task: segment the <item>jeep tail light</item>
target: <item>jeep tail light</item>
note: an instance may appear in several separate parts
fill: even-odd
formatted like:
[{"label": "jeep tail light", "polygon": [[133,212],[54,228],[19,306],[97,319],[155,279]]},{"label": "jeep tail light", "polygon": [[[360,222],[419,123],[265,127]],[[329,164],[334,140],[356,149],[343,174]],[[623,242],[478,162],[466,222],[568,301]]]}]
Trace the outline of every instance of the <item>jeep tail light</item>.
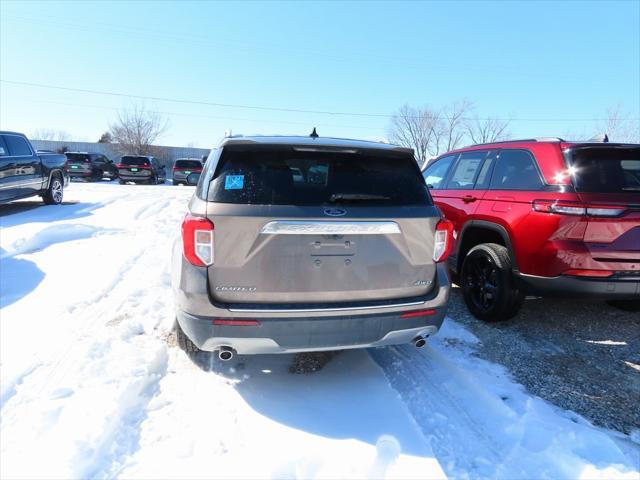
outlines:
[{"label": "jeep tail light", "polygon": [[533,210],[540,212],[582,216],[605,217],[617,217],[621,215],[625,212],[625,208],[620,206],[606,205],[595,205],[585,204],[578,202],[546,200],[535,200],[533,203]]},{"label": "jeep tail light", "polygon": [[434,243],[433,258],[434,262],[444,262],[448,257],[451,251],[453,240],[453,225],[449,220],[441,219],[438,223],[436,227]]},{"label": "jeep tail light", "polygon": [[182,231],[183,249],[185,257],[190,263],[196,266],[208,266],[213,264],[214,258],[214,223],[203,217],[197,217],[187,213],[182,224]]}]

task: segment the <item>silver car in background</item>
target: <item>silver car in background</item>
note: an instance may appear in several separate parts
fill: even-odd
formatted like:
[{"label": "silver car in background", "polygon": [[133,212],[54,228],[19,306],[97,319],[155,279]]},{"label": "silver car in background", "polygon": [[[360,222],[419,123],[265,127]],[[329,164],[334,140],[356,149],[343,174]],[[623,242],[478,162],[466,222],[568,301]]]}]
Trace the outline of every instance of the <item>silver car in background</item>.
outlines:
[{"label": "silver car in background", "polygon": [[450,288],[446,262],[452,242],[452,226],[434,205],[411,150],[385,143],[314,137],[227,137],[208,159],[182,225],[182,238],[174,244],[172,280],[176,303],[178,344],[188,352],[218,351],[221,359],[228,360],[235,354],[279,353],[369,347],[413,342],[417,346],[424,346],[425,338],[437,332],[445,316]]}]

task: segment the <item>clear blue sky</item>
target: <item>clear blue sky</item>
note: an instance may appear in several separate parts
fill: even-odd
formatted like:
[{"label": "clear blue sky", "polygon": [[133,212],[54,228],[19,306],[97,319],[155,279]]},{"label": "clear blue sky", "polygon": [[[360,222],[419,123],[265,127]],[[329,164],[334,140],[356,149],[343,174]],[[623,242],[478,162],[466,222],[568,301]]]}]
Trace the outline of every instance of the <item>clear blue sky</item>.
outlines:
[{"label": "clear blue sky", "polygon": [[[404,103],[438,106],[465,97],[475,102],[481,116],[516,117],[509,128],[515,136],[552,135],[590,130],[607,108],[620,102],[631,116],[640,118],[640,1],[520,2],[329,3],[117,2],[17,2],[0,0],[0,77],[4,80],[208,102],[308,110],[389,114]],[[145,101],[148,109],[170,113],[170,130],[158,143],[211,147],[229,127],[235,133],[279,133],[308,134],[315,124],[322,135],[373,138],[385,137],[389,118],[271,111],[242,108]],[[125,98],[0,83],[0,128],[29,132],[42,128],[65,130],[76,139],[95,140],[106,130],[119,109],[131,102]]]}]

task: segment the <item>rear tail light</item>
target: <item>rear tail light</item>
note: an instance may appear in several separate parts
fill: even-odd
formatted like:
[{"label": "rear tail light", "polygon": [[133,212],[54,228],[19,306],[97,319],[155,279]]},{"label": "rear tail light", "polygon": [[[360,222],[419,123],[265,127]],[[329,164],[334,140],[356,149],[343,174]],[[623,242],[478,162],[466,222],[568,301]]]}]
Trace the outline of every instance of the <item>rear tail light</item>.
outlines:
[{"label": "rear tail light", "polygon": [[401,318],[413,318],[418,317],[435,315],[437,310],[433,309],[429,309],[427,310],[421,310],[406,312],[401,314]]},{"label": "rear tail light", "polygon": [[615,272],[608,270],[600,270],[578,269],[572,269],[564,272],[563,274],[572,276],[589,277],[601,277],[603,278],[612,276]]},{"label": "rear tail light", "polygon": [[213,264],[214,258],[214,226],[212,222],[205,218],[187,214],[184,219],[182,225],[182,231],[183,249],[185,257],[190,263],[196,266],[208,266]]},{"label": "rear tail light", "polygon": [[124,168],[128,167],[127,166],[121,163],[119,163],[115,166],[120,169]]},{"label": "rear tail light", "polygon": [[606,205],[586,205],[579,202],[544,200],[535,200],[533,203],[533,210],[540,212],[582,216],[607,217],[617,217],[625,213],[625,207]]},{"label": "rear tail light", "polygon": [[444,262],[448,257],[451,251],[453,240],[453,224],[449,221],[445,219],[441,219],[438,223],[436,227],[434,243],[433,258],[434,262]]}]

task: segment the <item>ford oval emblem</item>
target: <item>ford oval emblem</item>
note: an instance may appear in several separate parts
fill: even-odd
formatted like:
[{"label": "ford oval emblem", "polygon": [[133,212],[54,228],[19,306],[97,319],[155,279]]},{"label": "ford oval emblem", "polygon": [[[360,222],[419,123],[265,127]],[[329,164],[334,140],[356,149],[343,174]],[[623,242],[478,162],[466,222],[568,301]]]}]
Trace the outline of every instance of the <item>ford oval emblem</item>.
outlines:
[{"label": "ford oval emblem", "polygon": [[343,216],[347,213],[346,210],[338,208],[328,208],[324,209],[325,216],[326,215],[334,217]]}]

